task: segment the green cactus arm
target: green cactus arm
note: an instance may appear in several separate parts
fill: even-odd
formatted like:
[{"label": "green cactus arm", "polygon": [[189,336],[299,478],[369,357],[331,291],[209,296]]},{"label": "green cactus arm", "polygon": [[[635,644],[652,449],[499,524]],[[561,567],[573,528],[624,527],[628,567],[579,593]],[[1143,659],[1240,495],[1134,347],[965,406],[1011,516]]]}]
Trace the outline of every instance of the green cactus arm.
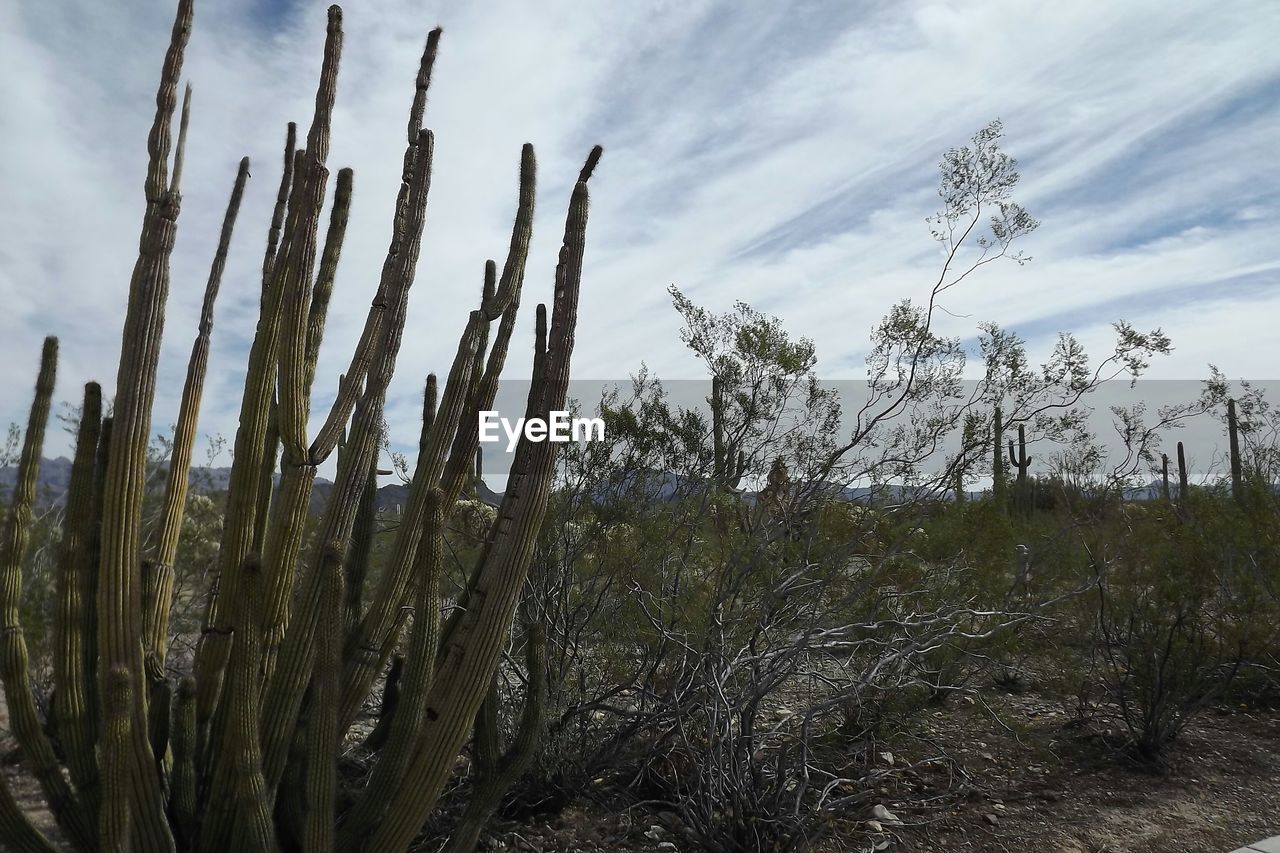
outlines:
[{"label": "green cactus arm", "polygon": [[98,586],[98,651],[106,669],[124,668],[132,679],[130,687],[134,711],[129,730],[132,770],[129,774],[129,795],[136,847],[142,850],[168,853],[175,848],[163,810],[164,802],[148,738],[146,691],[142,688],[143,668],[141,591],[136,581],[141,554],[141,512],[157,370],[170,278],[169,268],[181,198],[169,189],[167,170],[171,123],[183,58],[193,19],[193,0],[180,0],[157,92],[155,117],[148,143],[147,206],[142,225],[138,256],[132,275],[116,382],[112,446],[106,472],[102,523],[100,580]]},{"label": "green cactus arm", "polygon": [[163,667],[167,650],[169,615],[172,599],[174,578],[173,569],[178,549],[189,486],[189,473],[209,357],[215,302],[218,295],[236,220],[249,174],[250,158],[244,157],[240,162],[226,209],[205,289],[197,333],[188,362],[166,479],[166,488],[155,541],[150,549],[149,560],[154,577],[151,583],[152,594],[144,605],[144,647],[153,676],[163,678]]},{"label": "green cactus arm", "polygon": [[16,482],[11,497],[8,516],[0,540],[0,679],[3,683],[12,731],[56,818],[78,846],[87,847],[92,841],[93,831],[89,816],[65,779],[51,743],[42,726],[32,687],[27,646],[20,618],[23,566],[27,553],[38,472],[55,383],[58,348],[57,338],[49,337],[44,340],[34,397],[20,455]]},{"label": "green cactus arm", "polygon": [[280,454],[280,438],[277,400],[273,397],[269,409],[266,432],[263,442],[263,449],[257,481],[257,499],[253,525],[252,542],[249,552],[259,554],[264,552],[268,529],[271,521],[271,509],[276,483],[275,476]]},{"label": "green cactus arm", "polygon": [[131,849],[131,823],[129,791],[130,756],[132,747],[130,732],[132,717],[132,677],[125,667],[114,667],[106,676],[103,693],[105,725],[102,748],[102,771],[104,796],[99,816],[100,850],[104,853],[128,853]]},{"label": "green cactus arm", "polygon": [[[472,428],[479,410],[491,407],[505,359],[523,282],[529,237],[518,234],[531,214],[536,187],[536,159],[531,144],[522,146],[519,198],[511,245],[503,274],[493,293],[493,305],[502,307],[502,321],[481,382],[467,378],[465,388],[455,389],[456,361],[447,383],[443,416],[432,425],[431,436],[415,470],[404,522],[394,541],[386,572],[357,634],[347,644],[341,724],[348,727],[390,651],[388,641],[396,614],[407,599],[423,516],[426,491],[438,484],[444,484],[446,507],[451,507],[468,481],[479,434]],[[487,329],[490,315],[481,307],[462,337],[481,336],[480,325]],[[457,410],[447,405],[449,399],[457,400]],[[484,302],[489,302],[489,287],[486,283]],[[370,649],[378,649],[377,657],[370,655]],[[486,282],[490,279],[486,264]]]},{"label": "green cactus arm", "polygon": [[[495,532],[467,604],[467,613],[449,638],[430,689],[421,740],[410,771],[371,840],[370,849],[393,853],[405,850],[434,807],[487,690],[518,601],[547,506],[558,447],[552,442],[535,443],[523,440],[518,444],[509,486],[494,527]],[[551,410],[563,408],[566,400],[584,252],[588,205],[587,183],[576,184],[570,204],[556,276],[555,299],[545,355],[541,355],[531,415],[546,418]]]},{"label": "green cactus arm", "polygon": [[535,207],[536,185],[536,162],[533,146],[527,143],[522,147],[517,211],[512,230],[508,253],[501,277],[494,292],[484,300],[483,308],[488,322],[496,319],[518,300],[526,268]]},{"label": "green cactus arm", "polygon": [[285,221],[288,202],[292,194],[294,165],[295,161],[297,125],[290,121],[287,126],[286,144],[284,150],[282,175],[268,231],[268,238],[263,260],[261,285],[264,302],[272,277],[272,273]]},{"label": "green cactus arm", "polygon": [[376,508],[377,472],[376,462],[368,471],[353,525],[351,544],[344,561],[344,636],[352,631],[361,618],[363,607],[363,591],[371,559],[377,518]]},{"label": "green cactus arm", "polygon": [[260,706],[260,692],[252,688],[259,679],[258,669],[261,643],[261,567],[251,559],[243,567],[236,618],[236,639],[231,652],[226,689],[227,731],[233,734],[226,738],[203,806],[206,812],[201,828],[198,849],[204,853],[219,853],[224,850],[273,851],[276,846],[270,806],[266,798],[261,766],[261,746],[256,736]]},{"label": "green cactus arm", "polygon": [[[233,627],[227,615],[235,610],[237,573],[250,552],[256,526],[262,521],[256,519],[267,425],[278,369],[279,385],[276,412],[286,472],[305,459],[306,402],[302,387],[305,376],[306,326],[318,228],[328,172],[325,165],[342,43],[342,11],[334,5],[330,10],[314,113],[305,150],[295,152],[294,173],[283,237],[272,264],[258,329],[251,350],[231,477],[227,515],[220,552],[218,592],[209,600],[209,629],[198,650],[198,718],[201,731],[213,716],[229,654]],[[220,604],[222,597],[233,604],[225,607]],[[281,512],[288,515],[294,507],[287,507]]]},{"label": "green cactus arm", "polygon": [[256,542],[262,523],[258,512],[267,501],[263,497],[264,455],[276,452],[270,428],[276,391],[275,370],[284,303],[280,281],[287,263],[289,243],[298,218],[304,181],[297,177],[305,160],[305,151],[293,151],[293,175],[283,240],[271,262],[271,283],[265,287],[256,333],[250,348],[236,435],[216,571],[217,582],[211,587],[205,607],[204,628],[196,651],[195,670],[197,681],[197,729],[201,754],[206,750],[210,725],[221,691],[232,640],[230,616],[235,607],[238,572]]},{"label": "green cactus arm", "polygon": [[341,565],[328,563],[322,580],[323,590],[319,625],[315,637],[315,649],[311,685],[311,698],[305,735],[306,755],[305,761],[303,846],[305,850],[326,853],[334,850],[336,807],[338,750],[341,740],[338,725],[338,708],[341,692],[342,585]]},{"label": "green cactus arm", "polygon": [[344,652],[345,666],[340,724],[344,731],[350,724],[391,651],[393,630],[409,589],[424,522],[427,496],[438,483],[445,463],[445,451],[457,431],[470,387],[470,376],[484,315],[478,310],[473,312],[460,340],[438,412],[431,428],[425,453],[421,454],[411,482],[407,503],[386,568],[370,601],[368,611],[356,631],[348,638]]},{"label": "green cactus arm", "polygon": [[426,698],[433,674],[440,631],[440,585],[443,572],[444,495],[438,487],[429,494],[427,516],[417,570],[419,575],[413,625],[401,681],[402,693],[390,722],[386,742],[382,747],[365,789],[347,815],[338,840],[338,850],[354,850],[379,822],[390,799],[402,782],[415,749],[425,710]]},{"label": "green cactus arm", "polygon": [[546,632],[541,624],[526,625],[526,665],[528,681],[520,720],[513,741],[505,752],[501,751],[498,727],[499,694],[496,679],[477,716],[473,752],[473,782],[464,812],[444,849],[444,853],[474,853],[481,833],[511,787],[527,770],[535,756],[546,715]]},{"label": "green cactus arm", "polygon": [[186,142],[189,126],[192,89],[190,82],[185,85],[180,116],[178,137],[174,152],[172,171],[170,179],[168,191],[170,195],[176,195],[180,193],[180,189]]},{"label": "green cactus arm", "polygon": [[434,422],[438,407],[438,380],[435,373],[429,373],[424,386],[422,425],[420,432],[418,447],[419,454],[425,454],[430,434],[430,430]]},{"label": "green cactus arm", "polygon": [[7,779],[0,774],[0,836],[6,845],[6,850],[10,850],[14,853],[59,853],[58,848],[54,847],[42,833],[34,827],[10,790]]},{"label": "green cactus arm", "polygon": [[195,678],[185,677],[179,683],[175,693],[172,715],[172,743],[173,763],[169,799],[170,811],[174,819],[176,834],[183,848],[188,848],[195,838],[198,808],[197,802],[195,689]]},{"label": "green cactus arm", "polygon": [[80,793],[90,819],[96,812],[98,769],[94,751],[97,709],[91,702],[90,683],[93,677],[87,655],[87,636],[91,630],[89,614],[93,604],[86,594],[88,577],[91,572],[89,542],[92,535],[94,468],[102,421],[100,385],[91,381],[85,385],[70,481],[67,495],[56,587],[58,611],[54,624],[55,640],[53,705],[60,739],[72,782]]},{"label": "green cactus arm", "polygon": [[[392,314],[389,295],[407,273],[411,279],[417,262],[425,219],[425,204],[430,185],[434,140],[428,133],[429,142],[424,146],[421,124],[427,91],[438,48],[439,29],[429,36],[419,63],[415,94],[410,112],[407,143],[402,162],[401,180],[394,211],[391,238],[384,261],[377,290],[349,366],[340,385],[337,397],[309,450],[311,459],[319,465],[332,453],[344,427],[350,419],[372,361],[375,344],[382,335],[382,325]],[[418,164],[419,157],[426,157],[426,163]]]},{"label": "green cactus arm", "polygon": [[[358,403],[336,482],[330,496],[308,569],[302,580],[297,611],[302,618],[290,620],[280,651],[280,659],[267,689],[263,717],[264,768],[269,788],[273,793],[281,778],[303,695],[312,669],[312,645],[320,601],[321,579],[332,563],[339,568],[349,542],[356,508],[368,469],[375,463],[382,423],[382,408],[402,338],[411,275],[398,276],[390,299],[391,321],[385,325],[365,391]],[[423,131],[418,140],[423,149],[414,176],[414,215],[417,220],[425,213],[426,173],[430,170],[433,141],[430,131]]]},{"label": "green cactus arm", "polygon": [[353,169],[344,168],[339,171],[333,204],[331,208],[329,224],[312,293],[307,323],[304,385],[309,399],[313,384],[320,346],[322,339],[349,217],[353,185]]}]

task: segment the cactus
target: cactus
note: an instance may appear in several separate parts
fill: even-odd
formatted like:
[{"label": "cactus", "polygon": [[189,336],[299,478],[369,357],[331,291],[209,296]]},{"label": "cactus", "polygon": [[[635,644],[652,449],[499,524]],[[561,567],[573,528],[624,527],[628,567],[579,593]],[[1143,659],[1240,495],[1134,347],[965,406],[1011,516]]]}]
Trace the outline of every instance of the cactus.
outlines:
[{"label": "cactus", "polygon": [[189,485],[189,469],[196,436],[197,421],[208,363],[213,321],[213,312],[236,220],[249,173],[249,158],[241,159],[224,218],[219,239],[205,289],[197,334],[189,360],[167,473],[166,489],[156,537],[148,558],[150,579],[144,602],[144,643],[148,675],[153,686],[163,683],[170,607],[174,580],[173,566],[176,558]]},{"label": "cactus", "polygon": [[[102,419],[99,386],[87,384],[58,563],[54,710],[66,769],[41,726],[31,690],[18,606],[35,477],[53,386],[57,341],[47,341],[11,510],[0,549],[0,666],[15,733],[56,817],[77,851],[348,850],[404,851],[422,827],[477,718],[481,740],[490,742],[493,702],[478,719],[511,626],[550,495],[557,447],[520,441],[506,496],[468,581],[461,615],[441,625],[444,525],[464,489],[473,488],[481,472],[475,413],[492,406],[519,310],[534,216],[536,160],[529,144],[521,151],[517,205],[505,263],[486,262],[479,307],[470,312],[439,400],[433,375],[424,399],[423,428],[409,501],[377,589],[365,591],[385,402],[403,336],[422,238],[433,165],[434,136],[421,125],[441,31],[430,32],[418,68],[387,254],[365,323],[329,410],[313,436],[308,424],[318,355],[343,245],[353,183],[351,170],[341,169],[322,247],[319,243],[342,34],[342,11],[331,7],[313,119],[302,148],[291,123],[263,261],[258,323],[248,355],[219,555],[192,674],[171,682],[165,667],[175,561],[187,495],[187,478],[211,342],[213,310],[249,168],[242,160],[224,217],[187,370],[161,512],[150,539],[142,542],[141,499],[191,103],[188,86],[173,147],[170,138],[183,55],[192,24],[192,0],[180,0],[162,70],[148,152],[146,206],[123,332],[113,418]],[[551,324],[539,305],[534,370],[527,412],[538,417],[565,406],[584,250],[589,178],[601,156],[598,147],[590,153],[573,189],[555,281]],[[415,613],[404,651],[400,701],[387,714],[387,740],[376,752],[367,788],[350,806],[337,797],[338,748],[353,717],[401,639],[409,608]],[[538,627],[529,629],[530,689],[520,735],[505,757],[481,767],[467,828],[485,820],[531,751],[544,711]],[[0,832],[4,844],[26,853],[53,850],[23,816],[0,777]],[[315,471],[340,446],[335,484],[312,542],[305,537]]]},{"label": "cactus", "polygon": [[1169,455],[1161,453],[1162,464],[1161,473],[1161,496],[1163,500],[1167,502],[1171,500],[1169,469]]},{"label": "cactus", "polygon": [[993,500],[1002,511],[1007,508],[1007,475],[1004,463],[1005,456],[1003,420],[1003,415],[1001,407],[997,405],[994,409],[993,418],[993,447],[992,474],[993,478],[992,491]]},{"label": "cactus", "polygon": [[115,667],[108,673],[104,687],[105,732],[103,736],[102,769],[104,797],[100,815],[101,850],[105,853],[127,853],[130,849],[130,815],[128,795],[128,783],[131,721],[132,715],[131,676],[124,667]]},{"label": "cactus", "polygon": [[1237,503],[1242,505],[1245,500],[1242,459],[1239,438],[1239,429],[1236,406],[1234,399],[1228,399],[1227,414],[1227,420],[1229,443],[1231,483],[1231,493],[1233,498]]},{"label": "cactus", "polygon": [[501,699],[496,679],[476,718],[472,754],[472,786],[465,809],[445,848],[446,853],[474,853],[481,832],[501,803],[503,796],[529,767],[542,731],[546,709],[546,649],[545,630],[541,624],[528,624],[526,628],[526,655],[527,685],[523,709],[514,740],[504,752],[500,747],[498,711]]},{"label": "cactus", "polygon": [[1177,458],[1179,482],[1178,491],[1179,503],[1184,505],[1189,494],[1188,475],[1188,471],[1183,443],[1178,441],[1177,446]]},{"label": "cactus", "polygon": [[1018,439],[1016,456],[1013,440],[1008,441],[1008,451],[1010,463],[1017,471],[1015,482],[1015,500],[1020,512],[1024,514],[1029,513],[1031,506],[1027,473],[1031,463],[1031,458],[1026,451],[1025,425],[1019,424],[1018,429]]},{"label": "cactus", "polygon": [[93,838],[91,817],[62,774],[51,742],[42,727],[30,679],[28,651],[20,619],[22,565],[26,555],[38,470],[55,382],[58,340],[50,336],[44,341],[35,395],[21,452],[18,473],[0,546],[0,678],[3,682],[13,733],[21,747],[60,825],[80,844]]},{"label": "cactus", "polygon": [[66,504],[57,581],[58,613],[55,625],[54,679],[59,688],[54,697],[54,712],[60,739],[72,782],[85,800],[89,814],[95,813],[98,791],[97,766],[94,756],[96,708],[91,706],[93,671],[87,640],[92,631],[90,578],[92,574],[90,543],[92,537],[95,460],[102,425],[100,388],[96,382],[86,383]]},{"label": "cactus", "polygon": [[725,435],[725,404],[722,385],[719,376],[712,376],[712,394],[710,400],[712,419],[713,453],[713,482],[728,491],[737,491],[745,472],[746,466],[745,453]]}]

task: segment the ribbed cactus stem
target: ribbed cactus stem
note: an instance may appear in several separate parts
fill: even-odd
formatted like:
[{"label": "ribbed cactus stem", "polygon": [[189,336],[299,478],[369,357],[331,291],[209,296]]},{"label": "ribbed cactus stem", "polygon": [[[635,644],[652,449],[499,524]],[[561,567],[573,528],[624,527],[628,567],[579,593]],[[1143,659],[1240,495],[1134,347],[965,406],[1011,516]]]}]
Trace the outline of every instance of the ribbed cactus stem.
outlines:
[{"label": "ribbed cactus stem", "polygon": [[1171,498],[1169,464],[1169,455],[1161,453],[1161,458],[1162,463],[1161,472],[1161,498],[1168,502]]},{"label": "ribbed cactus stem", "polygon": [[304,386],[309,400],[314,380],[315,372],[329,306],[331,299],[349,217],[353,185],[353,169],[343,167],[338,174],[336,189],[327,232],[312,293],[307,324]]},{"label": "ribbed cactus stem", "polygon": [[497,678],[476,719],[473,746],[472,785],[464,812],[444,849],[444,853],[474,853],[482,831],[500,805],[505,794],[527,770],[535,756],[543,727],[546,709],[546,630],[538,623],[526,627],[526,656],[527,686],[521,716],[513,741],[504,752],[501,747],[499,717],[501,700]]},{"label": "ribbed cactus stem", "polygon": [[149,160],[146,185],[146,207],[137,260],[132,277],[115,388],[113,437],[106,478],[102,536],[102,557],[98,607],[99,653],[106,669],[124,668],[129,674],[134,713],[129,729],[132,769],[128,777],[134,841],[140,849],[167,853],[175,848],[164,813],[164,801],[149,742],[147,720],[147,692],[143,688],[143,628],[141,590],[136,580],[140,562],[142,509],[156,377],[169,285],[169,261],[175,238],[181,198],[169,190],[167,174],[171,121],[184,52],[192,24],[193,0],[180,0],[157,94],[157,108],[148,145]]},{"label": "ribbed cactus stem", "polygon": [[438,381],[435,373],[430,373],[427,377],[424,390],[422,422],[418,447],[420,456],[426,452],[431,429],[436,417],[438,406]]},{"label": "ribbed cactus stem", "polygon": [[320,616],[315,642],[314,664],[311,681],[311,695],[306,732],[306,769],[304,786],[305,812],[303,846],[306,851],[334,851],[338,751],[340,738],[338,715],[341,692],[342,580],[340,565],[329,564],[322,580],[323,585]]},{"label": "ribbed cactus stem", "polygon": [[6,776],[0,773],[0,837],[13,853],[60,853],[53,845],[31,823],[22,807],[14,798]]},{"label": "ribbed cactus stem", "polygon": [[346,556],[344,567],[345,585],[344,636],[352,631],[358,624],[363,612],[363,596],[365,581],[371,561],[376,523],[377,473],[376,463],[368,472],[353,526],[351,545]]},{"label": "ribbed cactus stem", "polygon": [[389,719],[384,708],[385,743],[370,743],[371,748],[381,748],[381,754],[371,773],[368,785],[348,815],[339,839],[338,849],[355,850],[379,822],[393,794],[402,782],[417,744],[435,664],[440,632],[440,584],[443,573],[444,538],[443,493],[434,488],[428,498],[428,511],[419,558],[417,598],[415,602],[414,620],[401,681],[401,695]]},{"label": "ribbed cactus stem", "polygon": [[186,849],[194,842],[197,823],[198,805],[197,805],[195,680],[189,676],[179,682],[175,695],[172,713],[172,743],[173,763],[171,777],[169,807],[175,826],[175,833],[182,848]]},{"label": "ribbed cactus stem", "polygon": [[279,785],[306,686],[312,671],[315,635],[323,591],[322,580],[329,571],[340,571],[342,558],[349,545],[356,507],[369,468],[375,464],[381,432],[383,403],[402,340],[409,288],[412,283],[425,213],[434,137],[427,130],[418,137],[419,152],[415,157],[409,208],[411,216],[405,227],[410,238],[398,273],[390,278],[387,305],[391,313],[380,326],[381,338],[375,350],[368,380],[354,416],[339,476],[331,493],[309,567],[300,584],[298,619],[291,619],[280,652],[280,661],[267,689],[264,710],[264,769],[270,791]]},{"label": "ribbed cactus stem", "polygon": [[268,239],[263,261],[261,287],[264,300],[272,278],[272,273],[287,212],[287,206],[292,190],[296,148],[297,128],[296,123],[290,121],[287,126],[287,134],[283,157],[283,169],[271,220],[268,231]]},{"label": "ribbed cactus stem", "polygon": [[[307,318],[310,304],[310,286],[320,214],[328,174],[325,164],[342,41],[341,10],[331,6],[314,113],[305,151],[296,152],[293,179],[283,239],[273,261],[258,328],[252,347],[235,446],[223,540],[219,553],[219,585],[209,605],[208,628],[198,653],[198,716],[201,729],[213,716],[230,650],[233,612],[239,571],[251,551],[256,527],[267,427],[278,371],[280,387],[276,409],[286,472],[306,465],[305,442],[306,414],[305,375]],[[268,557],[268,598],[284,583],[278,572],[284,562]],[[295,483],[288,497],[294,500],[307,484]],[[292,540],[295,528],[286,525],[280,528]],[[314,469],[298,473],[303,480],[314,477]],[[280,511],[286,515],[296,511],[296,502]],[[289,550],[291,541],[279,546],[282,554]],[[209,736],[219,740],[221,731]]]},{"label": "ribbed cactus stem", "polygon": [[208,853],[232,849],[258,852],[274,850],[276,846],[270,804],[265,794],[265,784],[262,776],[260,743],[253,733],[258,730],[260,695],[256,687],[261,648],[261,568],[252,559],[243,566],[236,618],[236,640],[228,670],[227,693],[227,729],[230,734],[223,743],[224,754],[220,756],[205,805],[207,810],[200,835],[199,850]]},{"label": "ribbed cactus stem", "polygon": [[9,511],[0,541],[0,678],[3,682],[12,731],[56,818],[77,844],[88,844],[94,836],[90,818],[64,778],[52,745],[44,730],[32,688],[27,645],[20,619],[23,565],[28,547],[39,466],[55,382],[58,348],[57,338],[49,337],[44,341],[34,397],[20,455],[16,482],[9,503]]},{"label": "ribbed cactus stem", "polygon": [[169,194],[175,195],[180,193],[181,180],[185,156],[186,143],[189,126],[192,91],[192,85],[188,82],[184,88],[177,143],[174,154],[172,171],[169,188]]},{"label": "ribbed cactus stem", "polygon": [[250,161],[246,156],[240,162],[222,224],[217,245],[206,284],[197,332],[188,362],[166,479],[166,489],[160,517],[156,527],[157,538],[150,551],[148,560],[153,576],[150,583],[151,592],[144,614],[144,642],[148,671],[153,680],[162,679],[167,649],[169,616],[173,593],[174,569],[189,487],[189,472],[197,431],[199,414],[208,364],[215,306],[238,213],[249,174]]},{"label": "ribbed cactus stem", "polygon": [[99,816],[101,853],[128,853],[131,849],[131,821],[129,795],[129,785],[131,742],[130,734],[133,701],[131,693],[132,678],[128,670],[122,667],[114,667],[106,676],[103,691],[105,724],[101,758],[104,796]]},{"label": "ribbed cactus stem", "polygon": [[79,792],[90,817],[96,813],[99,793],[98,768],[95,753],[97,707],[91,704],[93,671],[88,655],[92,623],[89,616],[94,604],[90,594],[90,541],[93,535],[93,501],[95,460],[101,429],[101,390],[97,383],[89,382],[85,388],[67,497],[59,559],[57,583],[58,614],[54,623],[55,643],[54,666],[55,691],[53,701],[60,741],[73,784]]},{"label": "ribbed cactus stem", "polygon": [[[392,853],[404,851],[425,822],[453,768],[453,760],[466,739],[493,676],[524,582],[548,503],[558,447],[555,443],[521,441],[517,447],[509,482],[494,528],[495,532],[466,604],[467,612],[448,637],[429,693],[420,743],[404,783],[397,792],[367,848]],[[579,181],[572,194],[555,279],[555,298],[545,353],[536,353],[539,372],[534,375],[528,416],[547,419],[549,411],[562,409],[566,402],[584,254],[588,207],[587,184]]]}]

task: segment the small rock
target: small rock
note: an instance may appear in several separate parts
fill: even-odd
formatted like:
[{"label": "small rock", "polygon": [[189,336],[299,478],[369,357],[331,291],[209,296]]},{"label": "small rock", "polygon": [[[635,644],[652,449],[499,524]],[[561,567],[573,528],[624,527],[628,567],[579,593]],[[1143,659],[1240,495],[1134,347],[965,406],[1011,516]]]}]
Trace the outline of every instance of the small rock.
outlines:
[{"label": "small rock", "polygon": [[989,824],[993,826],[997,825],[1000,819],[993,813],[988,813],[984,815],[984,820]]},{"label": "small rock", "polygon": [[866,822],[867,827],[874,832],[883,832],[883,825],[877,820],[870,820]]},{"label": "small rock", "polygon": [[882,760],[889,766],[894,766],[894,756],[892,752],[882,752],[878,754]]},{"label": "small rock", "polygon": [[657,845],[657,851],[671,851],[674,853],[678,850],[677,846],[672,842],[668,841],[663,841]]},{"label": "small rock", "polygon": [[893,826],[901,825],[901,821],[882,804],[876,804],[873,809],[873,814],[875,818],[883,824],[887,824]]},{"label": "small rock", "polygon": [[645,837],[656,842],[660,840],[664,829],[659,825],[655,824],[650,827],[648,831],[644,833]]}]

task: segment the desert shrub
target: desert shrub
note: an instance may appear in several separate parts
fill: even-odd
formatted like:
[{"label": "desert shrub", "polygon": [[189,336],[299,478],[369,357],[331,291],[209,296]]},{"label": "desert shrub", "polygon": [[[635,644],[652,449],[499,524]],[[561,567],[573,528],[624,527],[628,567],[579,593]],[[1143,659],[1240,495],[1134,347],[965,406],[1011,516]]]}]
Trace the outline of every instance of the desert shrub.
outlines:
[{"label": "desert shrub", "polygon": [[1090,552],[1096,577],[1093,593],[1081,601],[1092,610],[1090,684],[1082,688],[1081,695],[1094,695],[1093,711],[1117,724],[1123,734],[1118,746],[1124,754],[1154,767],[1163,767],[1169,747],[1192,718],[1222,696],[1247,660],[1266,652],[1275,618],[1274,602],[1265,595],[1265,579],[1274,574],[1271,535],[1256,516],[1242,515],[1231,502],[1205,493],[1180,517],[1168,507],[1091,530]]}]

